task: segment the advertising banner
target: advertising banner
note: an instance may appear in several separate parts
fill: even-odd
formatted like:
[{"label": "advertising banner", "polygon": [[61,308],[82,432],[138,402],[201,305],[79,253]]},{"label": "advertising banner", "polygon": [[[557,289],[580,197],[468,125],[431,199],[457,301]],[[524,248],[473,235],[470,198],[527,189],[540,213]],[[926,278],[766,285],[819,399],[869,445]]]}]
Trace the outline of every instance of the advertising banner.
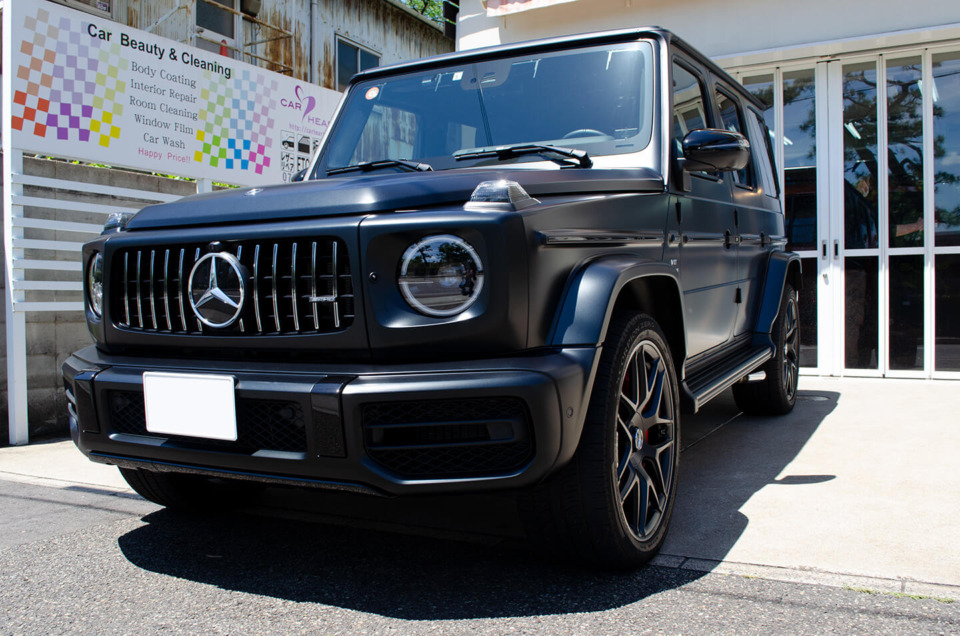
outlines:
[{"label": "advertising banner", "polygon": [[486,15],[489,17],[495,17],[563,3],[575,1],[576,0],[487,0],[486,5]]},{"label": "advertising banner", "polygon": [[42,0],[19,0],[6,4],[5,11],[13,11],[13,85],[11,111],[13,146],[25,151],[196,178],[206,178],[237,185],[258,185],[287,181],[306,164],[325,133],[341,94],[225,57]]}]

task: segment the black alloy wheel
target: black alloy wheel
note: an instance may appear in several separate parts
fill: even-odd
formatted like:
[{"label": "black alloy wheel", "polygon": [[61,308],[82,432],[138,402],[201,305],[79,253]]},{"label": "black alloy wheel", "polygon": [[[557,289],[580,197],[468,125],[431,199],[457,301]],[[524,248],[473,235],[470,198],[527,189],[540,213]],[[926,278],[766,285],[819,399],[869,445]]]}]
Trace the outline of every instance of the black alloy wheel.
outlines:
[{"label": "black alloy wheel", "polygon": [[675,476],[677,446],[676,433],[676,405],[673,400],[674,378],[668,373],[663,351],[653,340],[643,340],[633,348],[623,371],[620,388],[616,438],[616,477],[623,520],[637,541],[647,541],[655,535],[668,510]]},{"label": "black alloy wheel", "polygon": [[791,294],[786,297],[786,305],[784,309],[784,328],[785,332],[782,347],[782,357],[783,373],[782,378],[785,397],[791,403],[795,402],[799,375],[799,350],[800,346],[799,307],[796,293],[791,290]]},{"label": "black alloy wheel", "polygon": [[781,415],[791,412],[796,402],[799,374],[800,332],[798,293],[788,281],[784,286],[779,312],[773,326],[771,336],[774,347],[774,356],[757,370],[763,371],[765,376],[762,380],[749,382],[745,379],[733,386],[733,396],[738,407],[744,412],[751,415]]},{"label": "black alloy wheel", "polygon": [[680,431],[678,382],[669,347],[656,321],[646,314],[622,313],[614,314],[607,331],[577,452],[571,461],[545,483],[523,495],[520,508],[531,539],[548,554],[607,569],[625,570],[638,567],[655,556],[665,538],[676,498]]}]

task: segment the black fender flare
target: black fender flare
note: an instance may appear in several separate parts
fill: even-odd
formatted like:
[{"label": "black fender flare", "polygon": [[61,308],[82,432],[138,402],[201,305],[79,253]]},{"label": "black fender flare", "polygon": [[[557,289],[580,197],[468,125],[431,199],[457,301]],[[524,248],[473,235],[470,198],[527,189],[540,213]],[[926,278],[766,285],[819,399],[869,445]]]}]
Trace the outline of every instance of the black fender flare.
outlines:
[{"label": "black fender flare", "polygon": [[759,310],[755,330],[756,337],[769,336],[778,315],[785,282],[789,281],[798,292],[802,288],[801,263],[799,255],[789,252],[776,251],[771,253],[768,260]]},{"label": "black fender flare", "polygon": [[[548,338],[549,345],[558,347],[597,346],[603,343],[617,299],[626,286],[639,279],[654,277],[669,279],[676,293],[676,300],[679,304],[682,342],[686,343],[685,330],[682,326],[683,315],[683,301],[677,269],[662,262],[637,258],[633,256],[620,254],[600,257],[584,264],[570,277]],[[683,360],[674,360],[679,370]]]},{"label": "black fender flare", "polygon": [[622,294],[628,294],[631,283],[647,278],[656,277],[670,286],[678,316],[675,322],[660,326],[666,330],[672,351],[679,382],[684,372],[686,335],[683,320],[683,299],[676,269],[661,262],[637,258],[632,255],[619,254],[600,257],[582,264],[569,278],[547,341],[550,346],[573,351],[592,352],[583,359],[587,373],[583,379],[580,402],[584,407],[576,422],[565,432],[557,462],[562,465],[571,458],[578,447],[604,340],[615,308]]}]

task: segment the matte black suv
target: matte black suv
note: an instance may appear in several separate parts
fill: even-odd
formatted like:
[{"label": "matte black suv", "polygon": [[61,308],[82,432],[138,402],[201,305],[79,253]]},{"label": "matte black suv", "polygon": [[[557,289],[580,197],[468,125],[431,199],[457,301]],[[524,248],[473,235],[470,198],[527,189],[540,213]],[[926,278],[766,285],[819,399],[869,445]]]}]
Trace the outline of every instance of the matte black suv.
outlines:
[{"label": "matte black suv", "polygon": [[664,539],[676,495],[681,412],[693,412],[732,384],[739,406],[752,413],[785,414],[794,404],[797,384],[799,260],[784,250],[784,227],[769,135],[759,103],[724,72],[670,33],[653,27],[546,40],[456,54],[361,73],[355,78],[304,182],[207,194],[146,208],[132,218],[116,218],[83,251],[87,317],[96,345],[77,352],[63,366],[75,442],[91,460],[118,465],[131,486],[148,499],[170,506],[204,503],[224,479],[329,487],[392,495],[514,489],[539,541],[567,556],[623,568],[649,560]]}]

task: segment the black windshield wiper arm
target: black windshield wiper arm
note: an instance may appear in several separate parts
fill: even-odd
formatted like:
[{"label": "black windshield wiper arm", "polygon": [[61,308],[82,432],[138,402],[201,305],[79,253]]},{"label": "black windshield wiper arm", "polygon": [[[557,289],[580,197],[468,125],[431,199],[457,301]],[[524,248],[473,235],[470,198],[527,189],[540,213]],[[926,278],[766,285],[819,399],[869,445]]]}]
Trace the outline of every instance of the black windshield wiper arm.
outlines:
[{"label": "black windshield wiper arm", "polygon": [[434,170],[429,164],[403,160],[384,159],[375,161],[363,162],[357,164],[329,169],[326,172],[327,176],[342,173],[358,171],[367,172],[389,167],[399,167],[407,170],[421,172]]},{"label": "black windshield wiper arm", "polygon": [[455,153],[454,157],[457,161],[491,157],[496,157],[500,159],[505,159],[532,154],[539,154],[552,161],[568,165],[572,162],[583,168],[590,168],[594,164],[586,151],[570,148],[541,144],[518,144],[498,147],[493,149],[474,152]]}]

